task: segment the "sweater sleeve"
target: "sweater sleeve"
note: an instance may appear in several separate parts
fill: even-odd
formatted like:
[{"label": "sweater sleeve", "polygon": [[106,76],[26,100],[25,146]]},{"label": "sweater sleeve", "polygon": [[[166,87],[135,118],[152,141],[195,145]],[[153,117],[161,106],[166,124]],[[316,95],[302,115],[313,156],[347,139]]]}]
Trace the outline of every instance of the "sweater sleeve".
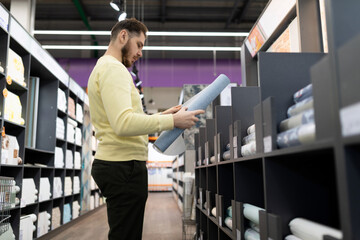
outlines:
[{"label": "sweater sleeve", "polygon": [[147,115],[142,112],[140,113],[134,111],[132,101],[132,92],[131,94],[132,84],[131,77],[125,67],[121,70],[121,66],[114,64],[109,64],[101,74],[102,76],[99,82],[99,90],[104,107],[109,123],[116,135],[121,136],[135,136],[149,134],[174,128],[173,116],[171,114],[159,115]]}]

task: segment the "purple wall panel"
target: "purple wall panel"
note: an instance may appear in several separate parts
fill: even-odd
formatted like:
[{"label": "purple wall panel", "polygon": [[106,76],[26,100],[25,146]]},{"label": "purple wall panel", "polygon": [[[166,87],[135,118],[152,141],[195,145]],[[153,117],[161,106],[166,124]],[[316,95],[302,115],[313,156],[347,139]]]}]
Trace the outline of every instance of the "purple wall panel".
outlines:
[{"label": "purple wall panel", "polygon": [[[216,61],[216,67],[214,70],[213,60],[201,59],[170,59],[166,60],[160,59],[141,59],[137,64],[140,79],[143,83],[143,87],[181,87],[185,84],[210,84],[218,75],[222,73],[226,75],[230,78],[231,82],[241,84],[241,69],[239,60],[232,60],[220,59]],[[92,70],[96,63],[97,59],[58,59],[59,63],[78,84],[82,87],[86,87],[88,79]],[[214,71],[216,72],[216,76],[214,76]]]}]

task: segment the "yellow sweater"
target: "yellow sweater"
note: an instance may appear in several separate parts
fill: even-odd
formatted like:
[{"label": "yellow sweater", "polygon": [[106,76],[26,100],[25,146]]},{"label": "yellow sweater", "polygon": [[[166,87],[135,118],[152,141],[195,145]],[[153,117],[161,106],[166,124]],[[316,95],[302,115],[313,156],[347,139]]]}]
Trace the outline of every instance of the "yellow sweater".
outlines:
[{"label": "yellow sweater", "polygon": [[115,58],[109,55],[103,55],[97,62],[89,78],[88,87],[88,91],[91,122],[95,128],[95,135],[99,142],[95,157],[97,159],[111,161],[147,160],[148,156],[148,134],[171,129],[174,127],[173,118],[171,114],[163,115],[146,115],[143,111],[140,96],[133,82],[131,75],[124,65]]}]

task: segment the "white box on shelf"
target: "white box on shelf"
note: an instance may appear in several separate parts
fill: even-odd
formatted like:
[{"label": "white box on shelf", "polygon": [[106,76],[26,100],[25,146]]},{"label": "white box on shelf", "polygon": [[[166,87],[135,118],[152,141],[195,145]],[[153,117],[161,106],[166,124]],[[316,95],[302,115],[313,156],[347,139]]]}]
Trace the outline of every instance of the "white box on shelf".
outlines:
[{"label": "white box on shelf", "polygon": [[73,159],[73,152],[71,150],[67,149],[66,152],[66,160],[65,167],[68,169],[70,169],[74,168]]},{"label": "white box on shelf", "polygon": [[54,177],[53,192],[53,198],[57,198],[62,196],[63,193],[62,188],[62,184],[61,177]]},{"label": "white box on shelf", "polygon": [[62,148],[56,147],[55,148],[55,160],[54,164],[56,168],[63,168],[64,166],[64,153]]},{"label": "white box on shelf", "polygon": [[81,156],[80,152],[76,151],[74,157],[74,168],[77,169],[81,169]]},{"label": "white box on shelf", "polygon": [[19,163],[19,155],[18,157],[19,151],[19,146],[16,136],[6,135],[2,138],[1,160],[1,164],[18,165]]},{"label": "white box on shelf", "polygon": [[31,178],[23,178],[22,183],[22,190],[21,203],[21,207],[25,207],[28,204],[35,203],[35,202],[37,199],[37,195],[38,191],[36,188],[34,180]]},{"label": "white box on shelf", "polygon": [[40,178],[39,196],[39,201],[44,201],[50,199],[51,195],[50,184],[49,179],[47,177],[44,177]]}]

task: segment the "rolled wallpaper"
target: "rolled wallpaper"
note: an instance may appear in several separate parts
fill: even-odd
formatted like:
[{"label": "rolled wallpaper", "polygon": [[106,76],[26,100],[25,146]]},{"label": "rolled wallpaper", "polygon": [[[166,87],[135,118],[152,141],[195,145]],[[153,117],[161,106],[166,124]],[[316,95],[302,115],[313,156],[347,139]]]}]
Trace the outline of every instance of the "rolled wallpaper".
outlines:
[{"label": "rolled wallpaper", "polygon": [[251,141],[255,141],[256,140],[255,136],[256,138],[255,134],[256,136],[255,132],[252,133],[246,136],[242,139],[242,144],[244,145],[250,143]]},{"label": "rolled wallpaper", "polygon": [[260,232],[259,225],[255,224],[255,223],[251,221],[249,222],[250,224],[251,229],[255,230],[256,232]]},{"label": "rolled wallpaper", "polygon": [[294,235],[299,238],[309,240],[323,240],[323,235],[328,235],[338,239],[343,239],[342,232],[338,230],[309,220],[302,218],[296,218],[289,222],[290,230],[293,234]]},{"label": "rolled wallpaper", "polygon": [[227,216],[231,217],[232,219],[232,206],[229,206],[226,211]]},{"label": "rolled wallpaper", "polygon": [[295,93],[294,92],[293,98],[295,103],[297,103],[311,96],[312,96],[312,84],[310,84],[306,86]]},{"label": "rolled wallpaper", "polygon": [[223,153],[223,159],[226,160],[230,160],[231,156],[230,155],[230,150],[226,151]]},{"label": "rolled wallpaper", "polygon": [[245,157],[252,155],[256,153],[256,143],[255,141],[251,141],[251,142],[247,144],[242,146],[241,149],[241,154],[244,158]]},{"label": "rolled wallpaper", "polygon": [[285,240],[303,240],[299,238],[294,235],[287,235],[285,238]]},{"label": "rolled wallpaper", "polygon": [[250,134],[255,132],[255,124],[254,124],[250,126],[249,126],[247,130],[247,134],[250,135]]},{"label": "rolled wallpaper", "polygon": [[281,121],[279,128],[280,132],[282,132],[288,130],[292,128],[297,127],[303,124],[308,124],[306,123],[314,122],[314,109],[310,109],[303,112],[285,120]]},{"label": "rolled wallpaper", "polygon": [[288,117],[291,117],[296,115],[302,112],[311,108],[313,108],[313,97],[311,96],[295,104],[288,108],[287,113]]},{"label": "rolled wallpaper", "polygon": [[244,236],[245,240],[260,240],[260,234],[252,229],[250,228],[246,230]]},{"label": "rolled wallpaper", "polygon": [[[215,99],[230,82],[230,80],[225,74],[220,74],[213,82],[199,93],[185,103],[184,102],[183,107],[188,107],[188,111],[196,110],[201,109],[205,110],[208,105]],[[181,135],[184,131],[184,129],[174,128],[173,130],[165,131],[161,134],[159,138],[155,141],[154,146],[156,149],[165,154],[174,155],[182,154],[185,150],[185,145],[183,137]],[[174,141],[178,139],[180,141]]]},{"label": "rolled wallpaper", "polygon": [[215,156],[211,156],[210,159],[210,163],[215,163]]},{"label": "rolled wallpaper", "polygon": [[232,218],[230,217],[226,217],[224,223],[225,221],[225,225],[229,228],[232,229]]},{"label": "rolled wallpaper", "polygon": [[216,217],[216,207],[214,207],[213,209],[212,207],[211,214]]},{"label": "rolled wallpaper", "polygon": [[244,205],[244,209],[243,211],[244,217],[248,219],[254,223],[258,225],[259,225],[259,211],[264,209],[258,207],[250,204],[245,203]]},{"label": "rolled wallpaper", "polygon": [[284,132],[278,134],[277,137],[277,145],[281,148],[285,148],[287,147],[300,145],[308,143],[315,141],[316,135],[315,128],[315,124],[314,122],[303,125],[298,126],[300,127],[293,128]]}]

